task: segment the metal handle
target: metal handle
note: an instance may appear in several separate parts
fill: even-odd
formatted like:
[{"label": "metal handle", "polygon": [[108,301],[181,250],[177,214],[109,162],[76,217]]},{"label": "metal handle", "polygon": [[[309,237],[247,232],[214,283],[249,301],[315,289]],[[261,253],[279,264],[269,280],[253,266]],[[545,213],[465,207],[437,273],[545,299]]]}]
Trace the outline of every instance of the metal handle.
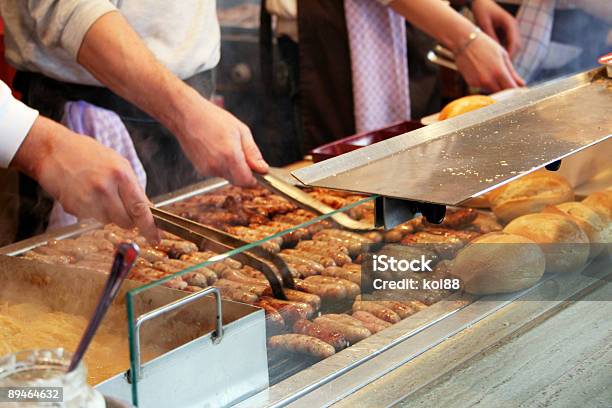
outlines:
[{"label": "metal handle", "polygon": [[139,316],[136,320],[134,337],[135,347],[135,358],[136,378],[140,379],[142,374],[140,344],[140,327],[146,322],[161,315],[179,308],[185,305],[212,293],[215,297],[217,313],[216,318],[216,328],[212,335],[213,344],[218,344],[221,340],[223,336],[222,304],[221,295],[219,289],[215,287],[210,287],[198,292],[197,292]]}]

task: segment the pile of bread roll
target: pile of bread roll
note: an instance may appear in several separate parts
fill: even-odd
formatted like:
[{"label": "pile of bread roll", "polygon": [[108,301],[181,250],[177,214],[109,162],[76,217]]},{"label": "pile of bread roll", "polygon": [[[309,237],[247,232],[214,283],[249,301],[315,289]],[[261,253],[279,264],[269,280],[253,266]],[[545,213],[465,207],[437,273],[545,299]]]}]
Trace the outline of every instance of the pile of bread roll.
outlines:
[{"label": "pile of bread roll", "polygon": [[488,206],[505,226],[502,232],[486,234],[473,241],[458,254],[453,263],[452,274],[462,279],[464,288],[467,292],[477,294],[508,293],[528,288],[537,282],[544,273],[568,273],[579,271],[586,266],[589,260],[610,249],[612,241],[612,190],[593,193],[580,202],[575,201],[573,189],[563,177],[548,171],[539,171],[518,179],[472,202],[480,207]]}]

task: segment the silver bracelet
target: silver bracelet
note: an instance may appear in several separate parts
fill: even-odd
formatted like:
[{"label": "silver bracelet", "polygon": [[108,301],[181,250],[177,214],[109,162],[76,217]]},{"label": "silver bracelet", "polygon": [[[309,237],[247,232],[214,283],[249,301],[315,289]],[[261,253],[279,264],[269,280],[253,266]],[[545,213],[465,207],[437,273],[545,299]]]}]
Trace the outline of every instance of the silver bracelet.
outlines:
[{"label": "silver bracelet", "polygon": [[475,30],[470,33],[467,40],[465,42],[454,54],[455,58],[456,57],[460,55],[479,37],[482,32],[480,28],[476,27]]}]

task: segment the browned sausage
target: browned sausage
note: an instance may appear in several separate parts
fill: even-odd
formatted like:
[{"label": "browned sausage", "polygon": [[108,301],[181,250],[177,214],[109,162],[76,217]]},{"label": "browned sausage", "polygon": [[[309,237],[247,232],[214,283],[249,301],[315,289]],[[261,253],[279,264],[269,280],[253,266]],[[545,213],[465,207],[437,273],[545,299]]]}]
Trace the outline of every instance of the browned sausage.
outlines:
[{"label": "browned sausage", "polygon": [[299,334],[303,334],[315,337],[333,346],[336,351],[339,351],[349,346],[348,340],[339,332],[310,321],[308,320],[299,320],[293,324],[293,331]]},{"label": "browned sausage", "polygon": [[304,265],[311,269],[312,271],[311,275],[319,274],[325,269],[322,265],[317,262],[304,258],[289,254],[282,250],[278,255],[283,259],[288,262],[297,265]]},{"label": "browned sausage", "polygon": [[302,250],[308,250],[312,252],[319,252],[327,250],[331,252],[338,252],[348,256],[349,253],[348,248],[340,244],[332,242],[327,244],[325,241],[309,240],[305,240],[298,243],[296,248]]},{"label": "browned sausage", "polygon": [[[315,311],[319,310],[321,305],[321,298],[318,296],[313,294],[307,293],[301,291],[284,288],[283,290],[288,300],[293,301],[309,304],[313,309]],[[267,296],[273,296],[271,288],[267,287],[263,294]]]},{"label": "browned sausage", "polygon": [[319,359],[323,359],[335,354],[334,347],[314,337],[301,334],[285,334],[270,337],[268,341],[269,347],[297,353],[308,354]]},{"label": "browned sausage", "polygon": [[357,319],[363,322],[364,326],[368,328],[372,333],[376,333],[392,325],[390,323],[380,319],[368,312],[362,311],[355,311],[352,316]]},{"label": "browned sausage", "polygon": [[311,252],[294,249],[286,249],[281,252],[287,254],[300,258],[310,260],[324,267],[332,266],[336,266],[335,261],[330,257],[323,255]]},{"label": "browned sausage", "polygon": [[274,333],[281,331],[285,329],[285,322],[282,315],[275,309],[265,302],[261,302],[255,305],[264,309],[266,322],[267,334]]},{"label": "browned sausage", "polygon": [[142,247],[140,253],[140,257],[152,263],[163,261],[168,259],[168,255],[167,254],[163,252],[150,247]]},{"label": "browned sausage", "polygon": [[265,292],[266,286],[241,282],[238,282],[226,279],[220,279],[213,285],[221,289],[233,289],[246,292],[260,296]]},{"label": "browned sausage", "polygon": [[321,285],[341,285],[346,289],[347,293],[347,297],[351,298],[355,298],[360,292],[360,287],[355,283],[345,279],[328,276],[312,276],[305,279],[306,282]]},{"label": "browned sausage", "polygon": [[358,285],[361,285],[361,270],[352,270],[342,267],[328,267],[323,271],[322,275],[344,279],[352,282]]},{"label": "browned sausage", "polygon": [[356,300],[353,305],[352,312],[359,311],[365,311],[370,313],[377,317],[390,323],[396,323],[401,320],[400,316],[392,310],[386,307],[371,301],[366,301]]},{"label": "browned sausage", "polygon": [[347,298],[347,290],[344,286],[337,284],[317,284],[303,280],[295,279],[295,285],[297,289],[309,293],[314,294],[318,296],[324,300],[341,300]]},{"label": "browned sausage", "polygon": [[399,315],[401,319],[405,319],[416,312],[414,308],[400,302],[389,300],[376,300],[376,303],[391,309]]},{"label": "browned sausage", "polygon": [[191,242],[183,240],[161,239],[159,243],[154,247],[157,249],[166,253],[173,258],[179,258],[181,255],[193,253],[198,251],[197,245]]},{"label": "browned sausage", "polygon": [[341,333],[348,340],[350,344],[356,343],[370,336],[371,332],[363,326],[352,325],[326,316],[325,315],[315,319],[314,322],[330,329]]},{"label": "browned sausage", "polygon": [[224,288],[220,288],[221,292],[223,298],[226,299],[238,302],[250,304],[255,304],[258,298],[258,296],[254,294],[248,292],[242,291],[236,289]]},{"label": "browned sausage", "polygon": [[311,306],[305,303],[292,301],[281,300],[266,296],[262,296],[260,301],[268,304],[272,307],[279,311],[284,318],[286,323],[292,325],[296,321],[300,319],[308,319],[313,314],[313,310]]},{"label": "browned sausage", "polygon": [[254,278],[246,275],[239,270],[229,269],[229,268],[222,272],[221,276],[223,279],[227,279],[232,280],[238,282],[256,285],[268,286],[268,282],[264,279]]}]

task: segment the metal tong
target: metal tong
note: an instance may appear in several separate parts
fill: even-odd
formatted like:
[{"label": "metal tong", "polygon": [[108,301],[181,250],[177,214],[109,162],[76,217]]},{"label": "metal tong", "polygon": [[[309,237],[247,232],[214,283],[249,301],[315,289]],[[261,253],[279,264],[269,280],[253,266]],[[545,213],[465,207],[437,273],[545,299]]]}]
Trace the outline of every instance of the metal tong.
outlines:
[{"label": "metal tong", "polygon": [[[192,221],[156,207],[150,207],[157,226],[161,229],[176,235],[183,239],[195,243],[201,249],[206,248],[220,254],[217,261],[229,256],[224,253],[250,244],[218,229]],[[257,245],[246,251],[230,256],[242,263],[256,268],[264,274],[270,285],[273,294],[277,299],[287,300],[282,287],[296,289],[293,277],[286,263],[278,256],[265,250]],[[278,279],[276,271],[280,274],[282,282]],[[271,263],[276,268],[271,268]]]},{"label": "metal tong", "polygon": [[358,221],[353,219],[343,212],[336,212],[337,210],[317,200],[299,188],[289,184],[277,177],[271,174],[262,175],[258,174],[253,174],[260,184],[294,203],[298,206],[305,209],[310,210],[323,215],[335,212],[331,217],[337,224],[347,229],[355,231],[370,231],[375,229],[374,225]]},{"label": "metal tong", "polygon": [[134,243],[121,243],[117,249],[110,273],[93,315],[85,331],[71,360],[68,370],[70,372],[77,368],[94,336],[108,309],[115,298],[123,282],[128,274],[140,252],[138,246]]},{"label": "metal tong", "polygon": [[433,50],[430,50],[427,54],[428,60],[434,63],[452,70],[458,71],[454,56],[452,52],[446,48],[440,45],[436,45]]}]

